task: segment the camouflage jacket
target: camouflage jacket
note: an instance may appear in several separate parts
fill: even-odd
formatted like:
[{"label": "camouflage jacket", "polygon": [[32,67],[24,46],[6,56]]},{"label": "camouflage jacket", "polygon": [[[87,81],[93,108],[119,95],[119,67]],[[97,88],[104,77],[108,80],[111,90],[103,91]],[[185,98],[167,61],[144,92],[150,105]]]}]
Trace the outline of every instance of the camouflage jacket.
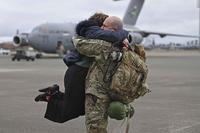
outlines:
[{"label": "camouflage jacket", "polygon": [[111,43],[102,40],[92,39],[86,39],[82,37],[74,37],[73,40],[73,42],[76,48],[80,53],[89,57],[94,57],[95,59],[91,66],[90,67],[88,74],[86,78],[86,93],[92,94],[100,98],[107,98],[107,89],[103,81],[103,74],[105,61],[108,51],[108,50],[111,46]]},{"label": "camouflage jacket", "polygon": [[[102,40],[94,39],[88,39],[81,37],[74,37],[73,40],[73,42],[76,48],[80,53],[89,57],[94,57],[95,59],[92,65],[89,70],[88,75],[86,79],[86,93],[92,94],[100,98],[107,98],[108,96],[108,92],[110,89],[106,83],[105,85],[104,79],[103,81],[105,70],[106,72],[107,64],[107,60],[112,44],[108,42]],[[144,82],[146,81],[147,72],[148,70],[145,64],[136,53],[133,53],[133,58],[130,58],[134,61],[132,61],[135,65],[137,67],[137,71],[139,71],[142,73],[144,72],[145,79]],[[127,80],[125,79],[123,79],[123,82]],[[128,72],[129,74],[127,75],[130,75],[130,71]]]}]

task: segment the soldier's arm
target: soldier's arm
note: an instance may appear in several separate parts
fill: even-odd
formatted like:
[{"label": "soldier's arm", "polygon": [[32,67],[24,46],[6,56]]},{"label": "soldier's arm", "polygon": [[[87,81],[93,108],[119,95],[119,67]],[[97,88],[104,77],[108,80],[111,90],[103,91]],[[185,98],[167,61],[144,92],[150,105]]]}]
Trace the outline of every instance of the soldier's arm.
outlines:
[{"label": "soldier's arm", "polygon": [[92,39],[98,39],[110,42],[112,43],[117,42],[122,42],[124,39],[128,37],[128,31],[121,29],[123,30],[110,31],[112,30],[104,30],[98,26],[98,24],[96,22],[88,20],[84,20],[84,21],[79,22],[76,27],[76,33],[79,37],[80,36]]},{"label": "soldier's arm", "polygon": [[128,31],[122,29],[122,30],[113,31],[109,30],[104,30],[97,26],[91,26],[87,28],[85,33],[85,37],[92,39],[99,39],[113,43],[116,42],[124,42],[122,41],[128,37]]},{"label": "soldier's arm", "polygon": [[80,53],[89,57],[95,57],[101,54],[106,51],[111,47],[111,43],[101,40],[95,39],[88,39],[78,36],[80,37],[75,37],[73,38],[73,42],[76,48]]}]

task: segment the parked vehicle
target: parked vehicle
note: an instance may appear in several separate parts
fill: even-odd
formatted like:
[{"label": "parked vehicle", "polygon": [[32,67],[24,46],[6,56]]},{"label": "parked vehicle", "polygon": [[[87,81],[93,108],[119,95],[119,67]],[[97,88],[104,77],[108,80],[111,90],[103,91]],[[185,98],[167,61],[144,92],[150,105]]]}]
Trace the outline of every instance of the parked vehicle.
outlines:
[{"label": "parked vehicle", "polygon": [[22,59],[29,61],[30,60],[34,61],[35,60],[35,56],[31,55],[29,51],[22,50],[18,50],[17,49],[16,54],[13,55],[12,60],[12,61],[16,61],[14,60],[20,61]]},{"label": "parked vehicle", "polygon": [[5,50],[7,49],[0,48],[0,55],[9,55],[10,54],[10,50]]}]

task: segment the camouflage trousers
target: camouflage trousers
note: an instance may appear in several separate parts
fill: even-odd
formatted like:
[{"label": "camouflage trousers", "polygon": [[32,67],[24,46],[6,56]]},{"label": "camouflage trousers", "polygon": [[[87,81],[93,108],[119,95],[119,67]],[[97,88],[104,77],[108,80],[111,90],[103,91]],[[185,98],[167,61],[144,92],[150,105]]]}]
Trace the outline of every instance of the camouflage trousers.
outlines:
[{"label": "camouflage trousers", "polygon": [[108,118],[107,109],[109,104],[109,100],[103,99],[101,99],[91,94],[86,94],[85,112],[86,124],[87,133],[107,133]]}]

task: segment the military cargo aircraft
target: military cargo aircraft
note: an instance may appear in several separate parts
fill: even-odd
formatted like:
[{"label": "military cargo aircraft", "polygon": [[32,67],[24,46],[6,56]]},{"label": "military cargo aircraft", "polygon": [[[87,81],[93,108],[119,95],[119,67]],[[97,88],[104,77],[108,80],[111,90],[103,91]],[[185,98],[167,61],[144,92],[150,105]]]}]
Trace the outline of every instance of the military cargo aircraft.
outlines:
[{"label": "military cargo aircraft", "polygon": [[[34,28],[31,33],[26,33],[16,34],[13,38],[14,45],[17,46],[29,45],[38,50],[42,52],[50,53],[54,53],[63,52],[67,49],[73,49],[73,45],[71,41],[72,36],[74,35],[74,31],[76,24],[70,23],[45,23],[47,24],[42,24]],[[144,37],[146,37],[150,35],[151,34],[156,34],[160,36],[161,37],[169,36],[188,37],[198,37],[196,36],[185,35],[166,33],[149,31],[141,30],[136,27],[135,26],[136,23],[141,10],[143,6],[145,0],[130,0],[130,2],[127,9],[123,19],[124,27],[124,28],[128,30],[131,36],[134,43],[141,43]],[[113,0],[116,1],[120,1],[118,0]]]}]

